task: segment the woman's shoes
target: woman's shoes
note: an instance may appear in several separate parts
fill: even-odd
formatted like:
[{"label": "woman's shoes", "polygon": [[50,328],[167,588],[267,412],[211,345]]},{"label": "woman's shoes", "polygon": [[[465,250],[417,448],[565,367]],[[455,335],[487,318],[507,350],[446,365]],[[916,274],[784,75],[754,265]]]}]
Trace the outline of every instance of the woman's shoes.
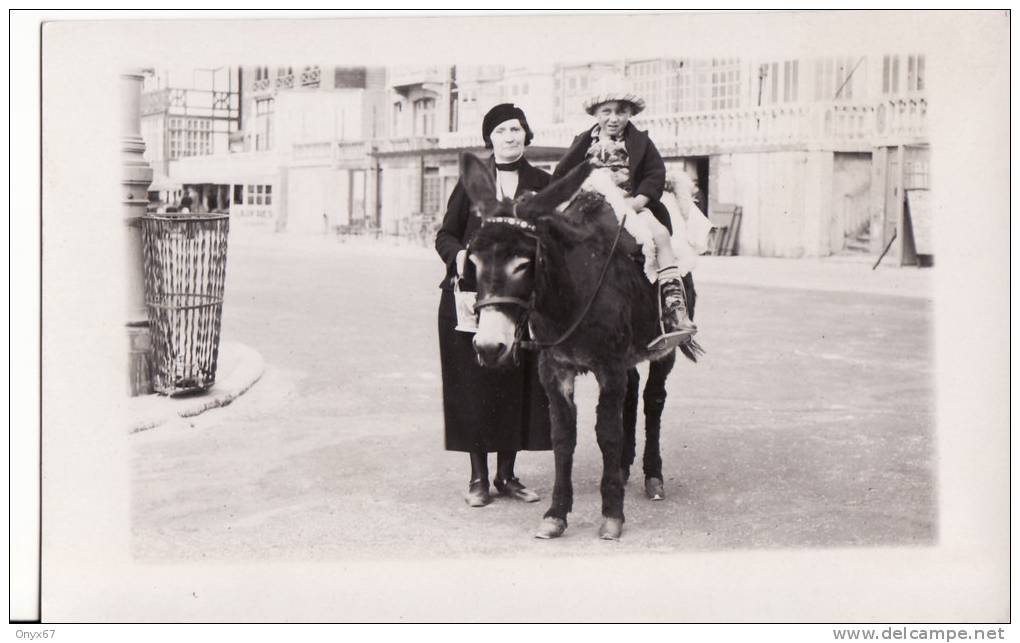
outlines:
[{"label": "woman's shoes", "polygon": [[469,482],[469,488],[464,497],[467,504],[472,507],[482,507],[488,505],[491,501],[491,497],[489,491],[489,485],[488,480],[480,479]]},{"label": "woman's shoes", "polygon": [[[495,479],[494,484],[497,491],[500,495],[528,502],[536,502],[540,499],[538,495],[524,486],[518,478],[510,478],[506,480]],[[464,494],[465,502],[472,507],[482,507],[490,504],[492,499],[490,494],[488,480],[478,479],[470,481],[468,491]]]},{"label": "woman's shoes", "polygon": [[540,499],[538,495],[524,486],[517,477],[504,480],[497,479],[493,481],[496,489],[501,495],[513,498],[527,502],[536,502]]}]

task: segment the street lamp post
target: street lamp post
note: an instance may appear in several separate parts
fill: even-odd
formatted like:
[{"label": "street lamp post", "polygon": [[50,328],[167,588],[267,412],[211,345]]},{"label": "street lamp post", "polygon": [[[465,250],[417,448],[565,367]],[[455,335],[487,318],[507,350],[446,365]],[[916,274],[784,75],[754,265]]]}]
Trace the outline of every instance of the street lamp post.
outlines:
[{"label": "street lamp post", "polygon": [[148,186],[152,183],[153,171],[143,157],[145,146],[141,133],[140,105],[142,84],[144,77],[141,71],[131,71],[120,75],[122,117],[121,128],[121,168],[122,220],[126,228],[126,273],[127,295],[126,321],[129,343],[129,391],[132,396],[152,393],[149,352],[151,341],[144,291],[141,218],[146,214]]}]

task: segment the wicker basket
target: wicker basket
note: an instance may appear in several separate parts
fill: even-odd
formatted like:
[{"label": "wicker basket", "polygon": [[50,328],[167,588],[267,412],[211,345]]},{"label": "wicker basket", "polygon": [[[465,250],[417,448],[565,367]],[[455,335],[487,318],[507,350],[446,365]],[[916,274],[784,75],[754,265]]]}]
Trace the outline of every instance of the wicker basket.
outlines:
[{"label": "wicker basket", "polygon": [[212,386],[215,380],[220,335],[229,224],[229,215],[146,215],[143,219],[143,246],[145,291],[152,344],[151,348],[153,388],[156,392],[171,395],[205,390]]}]

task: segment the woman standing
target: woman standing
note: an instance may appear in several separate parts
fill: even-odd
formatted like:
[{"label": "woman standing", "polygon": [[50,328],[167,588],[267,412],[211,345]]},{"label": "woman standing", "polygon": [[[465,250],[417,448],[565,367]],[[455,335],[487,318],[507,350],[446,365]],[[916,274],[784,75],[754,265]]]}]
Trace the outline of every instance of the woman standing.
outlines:
[{"label": "woman standing", "polygon": [[[508,370],[496,371],[479,366],[472,342],[473,334],[456,330],[457,321],[454,298],[454,284],[458,279],[462,290],[475,291],[474,273],[467,259],[467,243],[481,224],[479,217],[473,214],[472,203],[459,180],[449,200],[446,216],[436,238],[436,249],[448,268],[441,286],[442,292],[438,318],[442,374],[446,450],[470,453],[471,476],[465,501],[475,508],[490,503],[488,453],[497,452],[494,486],[499,494],[529,502],[539,501],[538,495],[526,488],[513,473],[518,450],[551,450],[548,401],[539,381],[536,354],[522,353],[520,365]],[[550,175],[530,165],[523,157],[524,149],[534,138],[522,109],[505,102],[494,107],[483,118],[482,139],[493,154],[488,163],[497,187],[497,197],[510,199],[529,191],[541,191],[550,181]]]}]

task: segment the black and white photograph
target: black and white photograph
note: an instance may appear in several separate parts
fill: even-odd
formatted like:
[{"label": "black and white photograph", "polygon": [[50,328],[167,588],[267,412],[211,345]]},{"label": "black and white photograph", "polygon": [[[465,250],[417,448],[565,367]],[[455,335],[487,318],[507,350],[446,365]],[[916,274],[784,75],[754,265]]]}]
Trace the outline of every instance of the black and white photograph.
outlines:
[{"label": "black and white photograph", "polygon": [[12,112],[12,162],[19,137],[39,147],[38,163],[14,170],[12,226],[12,315],[25,340],[12,331],[11,511],[11,623],[561,623],[816,624],[809,639],[938,637],[940,624],[956,623],[964,638],[999,637],[1010,619],[1009,11],[666,11],[198,12],[23,14],[16,26],[38,62],[10,82],[37,88],[39,104],[20,128]]}]

